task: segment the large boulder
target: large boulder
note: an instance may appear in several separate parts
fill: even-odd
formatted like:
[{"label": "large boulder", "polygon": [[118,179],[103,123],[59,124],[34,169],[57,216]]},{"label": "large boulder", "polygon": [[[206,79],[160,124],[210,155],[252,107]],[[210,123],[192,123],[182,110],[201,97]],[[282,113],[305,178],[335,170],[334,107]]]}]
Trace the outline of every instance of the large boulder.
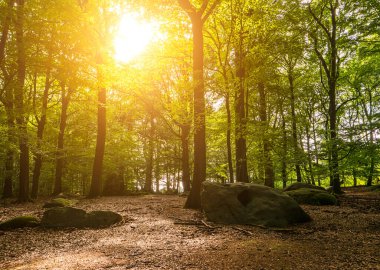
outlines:
[{"label": "large boulder", "polygon": [[96,228],[101,228],[108,227],[121,221],[122,221],[122,216],[117,213],[110,211],[93,211],[89,213],[88,213],[86,218],[87,220],[86,221],[87,227]]},{"label": "large boulder", "polygon": [[40,225],[40,224],[39,220],[35,217],[31,216],[20,216],[5,221],[0,223],[0,230],[9,230],[19,228],[32,227],[36,227]]},{"label": "large boulder", "polygon": [[321,190],[306,188],[302,188],[300,189],[288,191],[284,192],[287,194],[297,201],[297,202],[301,204],[320,205],[335,205],[337,204],[337,200],[335,196],[334,195],[329,193],[325,190]]},{"label": "large boulder", "polygon": [[260,225],[270,227],[285,227],[291,224],[297,223],[306,222],[311,220],[310,216],[300,207],[296,201],[287,195],[280,191],[269,187],[247,183],[222,184],[209,182],[204,182],[201,195],[202,203],[202,207],[208,220],[218,223],[231,224],[241,224]]},{"label": "large boulder", "polygon": [[86,227],[87,223],[86,217],[87,213],[81,209],[70,207],[55,207],[49,209],[44,212],[41,222],[41,225],[47,227],[72,227],[81,228]]},{"label": "large boulder", "polygon": [[318,190],[326,191],[327,190],[323,187],[318,186],[314,185],[308,183],[296,182],[285,188],[283,191],[287,191],[296,190],[303,188],[313,189]]},{"label": "large boulder", "polygon": [[41,225],[47,227],[69,227],[82,228],[86,227],[95,228],[101,228],[108,227],[121,221],[122,221],[122,216],[114,212],[110,211],[93,211],[88,213],[81,209],[70,207],[54,207],[56,208],[51,208],[45,211],[41,221]]}]

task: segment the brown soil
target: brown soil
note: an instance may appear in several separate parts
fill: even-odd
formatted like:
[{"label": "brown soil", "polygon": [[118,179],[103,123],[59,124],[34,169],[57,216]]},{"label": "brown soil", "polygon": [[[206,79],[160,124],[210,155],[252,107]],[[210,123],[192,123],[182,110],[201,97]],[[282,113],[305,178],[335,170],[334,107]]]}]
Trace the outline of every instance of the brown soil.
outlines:
[{"label": "brown soil", "polygon": [[[27,270],[58,269],[77,270],[98,269],[243,269],[380,269],[380,211],[372,206],[358,208],[356,204],[346,201],[340,206],[302,206],[313,218],[312,222],[291,227],[285,230],[271,230],[259,227],[212,224],[206,221],[201,213],[193,210],[183,209],[185,198],[177,196],[148,195],[136,197],[110,197],[91,200],[85,199],[80,201],[77,206],[86,210],[113,210],[124,216],[124,222],[113,227],[99,230],[83,229],[65,229],[61,230],[38,228],[31,228],[0,232],[0,269],[23,269]],[[16,216],[28,214],[42,217],[42,202],[37,204],[15,205],[0,208],[0,221]]]}]

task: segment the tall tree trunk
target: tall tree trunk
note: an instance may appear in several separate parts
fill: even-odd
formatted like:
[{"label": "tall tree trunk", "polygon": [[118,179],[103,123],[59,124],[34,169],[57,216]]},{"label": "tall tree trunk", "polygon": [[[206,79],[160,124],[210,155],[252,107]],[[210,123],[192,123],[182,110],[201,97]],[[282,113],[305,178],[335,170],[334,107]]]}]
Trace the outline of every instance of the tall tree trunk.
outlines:
[{"label": "tall tree trunk", "polygon": [[13,196],[13,185],[14,163],[14,159],[15,153],[13,149],[13,145],[15,144],[15,122],[13,109],[13,93],[12,88],[5,90],[12,94],[11,96],[7,98],[7,103],[5,107],[6,112],[7,116],[7,127],[8,147],[6,151],[5,170],[4,182],[3,193],[3,198],[9,198]]},{"label": "tall tree trunk", "polygon": [[[3,198],[9,198],[13,196],[13,185],[14,163],[14,159],[15,153],[13,149],[13,146],[15,138],[15,127],[14,104],[14,86],[7,84],[3,85],[7,85],[4,90],[5,92],[5,100],[2,100],[4,105],[7,117],[7,128],[8,146],[6,152],[4,174]],[[7,12],[3,22],[2,23],[3,29],[2,27],[0,42],[0,68],[3,74],[4,82],[8,75],[4,64],[6,43],[8,38],[10,23],[11,23],[12,13],[15,0],[9,0],[7,7]]]},{"label": "tall tree trunk", "polygon": [[154,171],[155,183],[155,192],[158,193],[160,192],[160,187],[161,171],[160,160],[159,156],[160,150],[160,145],[157,141],[156,146],[156,150]]},{"label": "tall tree trunk", "polygon": [[226,94],[225,103],[227,115],[227,130],[226,134],[227,146],[227,155],[229,174],[229,182],[232,183],[234,182],[234,176],[233,165],[232,156],[231,137],[231,129],[232,123],[230,105],[230,96],[229,92]]},{"label": "tall tree trunk", "polygon": [[248,174],[247,169],[247,160],[246,153],[247,149],[246,144],[246,119],[245,100],[244,77],[245,75],[243,62],[242,57],[242,52],[240,51],[237,57],[237,72],[238,81],[236,97],[235,103],[235,116],[236,122],[235,126],[236,154],[236,180],[240,182],[249,182]]},{"label": "tall tree trunk", "polygon": [[283,104],[281,101],[281,107],[282,127],[282,151],[281,170],[281,179],[282,177],[283,188],[286,188],[287,184],[287,156],[288,146],[287,137],[286,122],[283,108]]},{"label": "tall tree trunk", "polygon": [[46,122],[47,112],[48,100],[50,85],[50,72],[51,68],[50,65],[51,57],[51,53],[49,52],[49,61],[46,73],[44,89],[42,106],[41,111],[41,117],[38,121],[37,134],[37,152],[34,157],[34,166],[32,182],[32,189],[31,196],[34,200],[38,195],[39,184],[39,180],[42,166],[43,158],[41,151],[41,144],[43,139],[43,135]]},{"label": "tall tree trunk", "polygon": [[266,100],[266,96],[264,83],[260,82],[258,85],[259,95],[259,113],[260,119],[262,123],[263,133],[263,150],[264,176],[264,181],[265,185],[270,187],[274,187],[274,173],[273,166],[271,158],[271,146],[270,142],[268,138],[268,125],[267,121]]},{"label": "tall tree trunk", "polygon": [[[309,124],[306,124],[306,128],[307,144],[308,162],[308,168],[310,176],[311,182],[314,186],[315,184],[315,179],[314,175],[312,162],[311,149],[310,142],[311,138]],[[311,121],[311,117],[310,116],[309,121]]]},{"label": "tall tree trunk", "polygon": [[201,208],[201,201],[200,196],[202,183],[206,178],[206,154],[205,119],[205,101],[203,65],[204,58],[203,45],[203,25],[201,15],[197,14],[191,17],[193,37],[193,57],[194,101],[194,163],[193,180],[191,189],[185,205],[186,208]]},{"label": "tall tree trunk", "polygon": [[92,173],[92,177],[90,191],[88,197],[92,198],[100,196],[102,192],[102,181],[103,161],[105,149],[106,131],[106,89],[103,84],[104,84],[103,79],[103,74],[99,74],[103,71],[98,71],[98,73],[100,85],[98,89],[98,102],[97,125],[97,136],[95,154]]},{"label": "tall tree trunk", "polygon": [[56,161],[55,168],[55,178],[53,195],[57,195],[62,193],[62,181],[64,162],[65,157],[64,150],[64,135],[66,127],[67,121],[67,112],[71,97],[72,89],[68,88],[67,94],[66,91],[66,86],[62,85],[61,97],[62,103],[60,117],[60,124],[57,145]]},{"label": "tall tree trunk", "polygon": [[150,126],[148,140],[148,148],[146,160],[146,167],[145,176],[144,191],[148,192],[152,192],[153,191],[152,187],[153,167],[154,146],[155,125],[153,115],[150,115]]},{"label": "tall tree trunk", "polygon": [[181,145],[182,151],[181,155],[182,173],[182,181],[184,192],[189,192],[190,190],[190,172],[189,151],[189,145],[190,127],[188,124],[184,124],[182,125],[181,126]]},{"label": "tall tree trunk", "polygon": [[339,169],[338,139],[337,128],[337,113],[336,94],[337,82],[339,74],[338,70],[339,66],[339,61],[337,43],[337,19],[336,17],[339,4],[339,0],[335,0],[328,3],[330,14],[330,20],[329,24],[325,24],[313,11],[309,3],[309,11],[318,26],[322,28],[323,33],[325,34],[328,41],[326,45],[329,49],[327,55],[323,56],[322,52],[318,49],[318,38],[315,34],[311,33],[312,37],[314,40],[314,50],[322,65],[324,71],[327,78],[329,91],[329,107],[328,111],[329,121],[329,158],[330,182],[333,187],[333,191],[336,193],[341,193]]},{"label": "tall tree trunk", "polygon": [[19,190],[18,201],[25,202],[29,200],[29,151],[27,127],[27,122],[24,104],[24,87],[26,71],[26,63],[24,39],[24,0],[18,0],[17,3],[16,19],[15,23],[17,54],[17,76],[16,85],[14,93],[15,97],[15,103],[16,119],[19,135],[19,148],[20,152],[19,167]]},{"label": "tall tree trunk", "polygon": [[188,15],[192,23],[193,45],[193,72],[194,118],[194,167],[192,188],[185,204],[186,208],[201,208],[201,199],[200,195],[202,182],[206,180],[206,144],[205,121],[205,99],[204,78],[204,74],[203,70],[204,66],[203,30],[203,26],[214,9],[219,4],[220,0],[215,0],[211,5],[209,0],[204,0],[199,10],[196,9],[195,6],[190,3],[190,0],[178,0],[179,4]]},{"label": "tall tree trunk", "polygon": [[298,142],[297,129],[297,125],[295,109],[295,95],[293,70],[294,64],[290,62],[288,69],[288,76],[290,95],[291,114],[292,124],[292,131],[293,147],[295,158],[295,168],[297,180],[297,182],[302,182],[301,171],[300,166],[300,162]]}]

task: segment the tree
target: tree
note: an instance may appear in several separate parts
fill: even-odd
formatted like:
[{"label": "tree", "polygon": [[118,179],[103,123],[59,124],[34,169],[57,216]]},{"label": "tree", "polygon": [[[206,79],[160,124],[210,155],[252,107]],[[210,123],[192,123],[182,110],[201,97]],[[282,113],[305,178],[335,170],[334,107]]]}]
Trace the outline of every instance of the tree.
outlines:
[{"label": "tree", "polygon": [[186,202],[185,207],[190,208],[200,208],[201,204],[200,195],[202,182],[206,180],[206,144],[205,121],[205,101],[204,78],[204,74],[203,70],[204,66],[203,37],[203,27],[208,18],[221,0],[215,0],[211,5],[209,0],[204,0],[200,8],[198,9],[188,0],[178,0],[179,4],[188,15],[192,22],[193,44],[193,59],[194,109],[194,170],[192,186],[191,190]]},{"label": "tree", "polygon": [[15,100],[15,110],[18,133],[20,157],[19,166],[19,189],[18,202],[25,202],[29,200],[29,147],[28,142],[27,121],[25,113],[24,98],[24,88],[26,72],[26,62],[24,35],[24,8],[25,0],[17,0],[15,28],[16,34],[17,58],[17,78],[14,92]]}]

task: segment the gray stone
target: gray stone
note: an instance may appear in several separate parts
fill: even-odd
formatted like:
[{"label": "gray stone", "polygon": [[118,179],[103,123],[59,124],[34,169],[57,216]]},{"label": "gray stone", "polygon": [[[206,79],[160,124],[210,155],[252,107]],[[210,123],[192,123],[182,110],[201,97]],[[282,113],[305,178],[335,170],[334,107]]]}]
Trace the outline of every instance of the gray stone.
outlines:
[{"label": "gray stone", "polygon": [[335,205],[337,204],[337,200],[335,196],[334,195],[329,193],[325,190],[321,190],[306,188],[301,188],[301,189],[286,191],[285,193],[292,197],[294,199],[299,203],[301,204],[318,205]]},{"label": "gray stone", "polygon": [[86,227],[86,211],[79,209],[71,207],[54,207],[56,208],[51,208],[45,211],[41,221],[41,225],[47,227],[74,227],[79,228]]},{"label": "gray stone", "polygon": [[260,185],[245,183],[222,184],[209,182],[204,182],[202,186],[203,188],[201,195],[202,203],[202,207],[208,220],[218,223],[231,224],[241,224],[260,225],[270,227],[285,227],[291,224],[297,223],[306,222],[311,220],[310,216],[300,207],[296,201],[287,195],[280,191],[272,188]]},{"label": "gray stone", "polygon": [[88,212],[86,219],[87,226],[93,228],[101,228],[108,227],[121,221],[122,221],[122,216],[114,212],[110,211],[93,211],[89,213]]},{"label": "gray stone", "polygon": [[51,208],[45,211],[41,221],[41,225],[47,227],[69,227],[82,228],[86,227],[95,228],[101,228],[108,227],[122,220],[122,216],[114,212],[110,211],[93,211],[88,213],[81,209],[70,207],[54,207],[56,208]]}]

